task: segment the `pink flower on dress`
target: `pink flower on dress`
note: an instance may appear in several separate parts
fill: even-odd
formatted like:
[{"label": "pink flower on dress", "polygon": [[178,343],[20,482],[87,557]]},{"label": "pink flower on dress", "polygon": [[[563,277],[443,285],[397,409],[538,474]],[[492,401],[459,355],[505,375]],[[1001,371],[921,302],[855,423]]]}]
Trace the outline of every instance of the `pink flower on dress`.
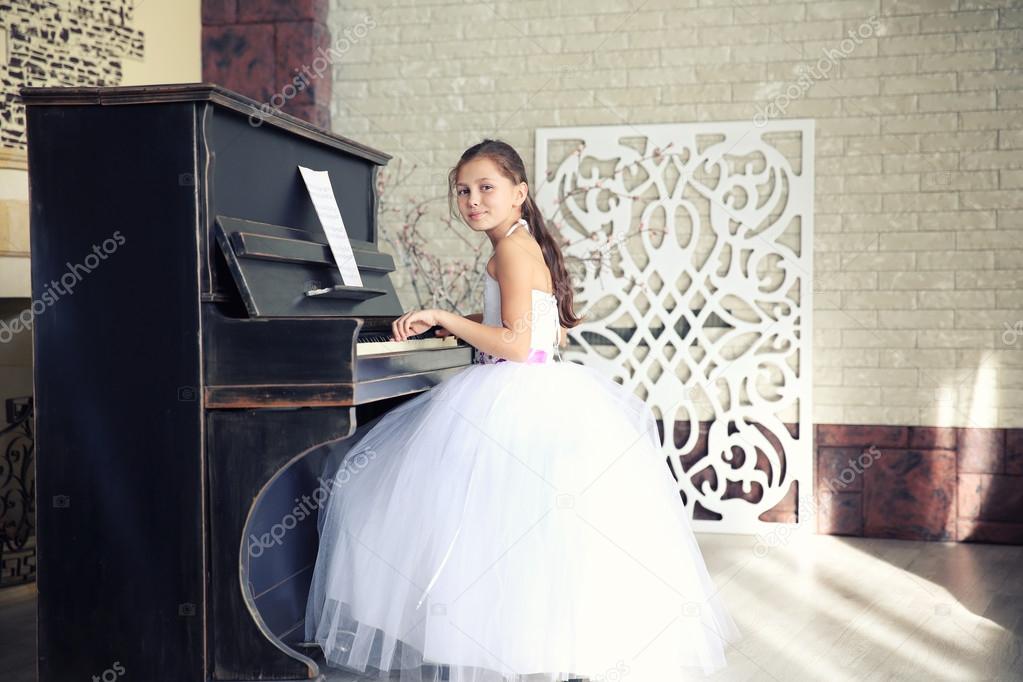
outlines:
[{"label": "pink flower on dress", "polygon": [[546,362],[548,358],[548,352],[544,349],[532,348],[526,360],[526,364],[541,364]]}]

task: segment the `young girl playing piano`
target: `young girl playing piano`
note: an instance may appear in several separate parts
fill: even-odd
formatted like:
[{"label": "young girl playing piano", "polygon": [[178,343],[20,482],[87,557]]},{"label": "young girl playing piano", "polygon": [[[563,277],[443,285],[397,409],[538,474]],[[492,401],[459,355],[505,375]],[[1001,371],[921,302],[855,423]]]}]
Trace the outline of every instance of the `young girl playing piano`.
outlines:
[{"label": "young girl playing piano", "polygon": [[318,642],[329,665],[408,681],[493,682],[549,682],[573,679],[669,682],[724,667],[726,646],[740,637],[709,576],[660,444],[653,413],[640,399],[594,369],[554,357],[566,329],[576,325],[571,285],[559,250],[530,194],[521,157],[503,141],[486,140],[466,150],[449,176],[449,191],[465,224],[491,239],[495,255],[488,261],[482,322],[433,308],[406,313],[393,323],[393,338],[399,341],[438,325],[478,349],[473,365],[360,427],[332,481],[330,497],[320,514],[320,545],[307,607],[306,640]]}]

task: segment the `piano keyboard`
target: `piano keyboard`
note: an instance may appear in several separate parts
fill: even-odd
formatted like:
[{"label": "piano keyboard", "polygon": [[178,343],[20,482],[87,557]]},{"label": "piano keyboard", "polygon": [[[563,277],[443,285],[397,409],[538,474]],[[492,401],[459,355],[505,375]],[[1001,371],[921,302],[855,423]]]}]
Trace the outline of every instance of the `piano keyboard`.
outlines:
[{"label": "piano keyboard", "polygon": [[392,341],[390,334],[378,333],[368,333],[359,336],[356,345],[356,357],[362,357],[399,352],[429,350],[458,347],[459,343],[458,337],[453,335],[442,337],[435,336],[435,331],[443,327],[435,326],[417,335],[411,336],[404,341]]},{"label": "piano keyboard", "polygon": [[397,352],[427,350],[443,348],[455,348],[458,344],[458,338],[454,335],[445,337],[423,338],[410,338],[404,341],[392,341],[388,340],[372,341],[359,341],[356,345],[356,357],[362,357]]}]

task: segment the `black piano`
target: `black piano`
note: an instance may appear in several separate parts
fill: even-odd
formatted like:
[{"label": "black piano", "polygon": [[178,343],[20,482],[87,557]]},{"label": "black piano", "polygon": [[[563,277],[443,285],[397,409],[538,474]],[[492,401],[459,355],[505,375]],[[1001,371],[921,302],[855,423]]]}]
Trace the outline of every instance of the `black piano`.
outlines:
[{"label": "black piano", "polygon": [[[391,322],[403,313],[390,280],[395,261],[378,247],[376,175],[390,156],[282,113],[264,113],[257,102],[211,83],[130,87],[23,88],[27,114],[34,334],[38,523],[38,669],[41,682],[124,677],[134,680],[347,680],[324,668],[318,649],[303,642],[306,595],[318,545],[316,499],[325,463],[362,426],[471,364],[473,348],[453,337],[439,339],[427,333],[402,343],[388,342]],[[298,168],[328,170],[364,286],[345,287]]]}]

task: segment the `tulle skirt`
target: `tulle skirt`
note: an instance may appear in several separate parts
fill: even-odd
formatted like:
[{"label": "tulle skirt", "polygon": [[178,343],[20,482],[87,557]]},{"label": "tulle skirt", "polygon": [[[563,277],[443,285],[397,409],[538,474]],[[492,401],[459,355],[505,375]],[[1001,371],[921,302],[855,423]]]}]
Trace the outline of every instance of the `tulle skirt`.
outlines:
[{"label": "tulle skirt", "polygon": [[725,649],[741,637],[708,573],[662,450],[652,412],[640,399],[591,368],[568,362],[533,363],[475,364],[359,428],[324,472],[332,490],[319,518],[320,544],[307,606],[305,639],[319,643],[329,666],[407,682],[550,682],[574,679],[658,682],[698,678],[726,666]]}]

